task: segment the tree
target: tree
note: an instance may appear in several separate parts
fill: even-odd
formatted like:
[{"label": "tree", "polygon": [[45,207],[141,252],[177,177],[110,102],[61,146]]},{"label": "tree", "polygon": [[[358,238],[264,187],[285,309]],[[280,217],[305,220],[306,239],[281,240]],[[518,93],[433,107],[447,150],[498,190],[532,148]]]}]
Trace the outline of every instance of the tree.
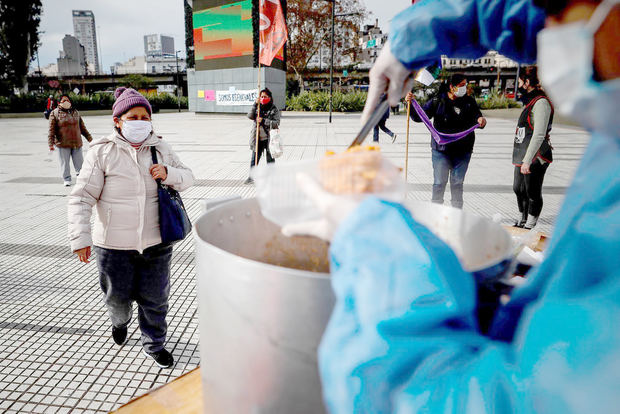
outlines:
[{"label": "tree", "polygon": [[140,89],[144,89],[149,87],[153,85],[150,78],[146,76],[139,74],[129,74],[120,79],[119,82],[120,84],[137,90]]},{"label": "tree", "polygon": [[7,94],[15,87],[22,89],[26,86],[26,78],[29,66],[38,50],[39,42],[39,27],[42,8],[41,0],[0,0],[0,93]]},{"label": "tree", "polygon": [[[287,11],[287,23],[289,34],[289,39],[287,52],[287,67],[289,72],[295,73],[303,90],[303,82],[301,75],[307,68],[308,64],[313,56],[324,46],[330,46],[331,26],[331,1],[323,1],[288,0]],[[335,14],[350,13],[355,13],[351,15],[336,17],[335,26],[335,44],[334,57],[345,55],[350,55],[355,61],[358,50],[359,27],[367,13],[361,0],[337,0]]]},{"label": "tree", "polygon": [[186,68],[193,68],[195,65],[194,51],[193,28],[193,10],[192,5],[188,4],[188,0],[182,0],[184,5],[185,17],[185,35],[186,57]]}]

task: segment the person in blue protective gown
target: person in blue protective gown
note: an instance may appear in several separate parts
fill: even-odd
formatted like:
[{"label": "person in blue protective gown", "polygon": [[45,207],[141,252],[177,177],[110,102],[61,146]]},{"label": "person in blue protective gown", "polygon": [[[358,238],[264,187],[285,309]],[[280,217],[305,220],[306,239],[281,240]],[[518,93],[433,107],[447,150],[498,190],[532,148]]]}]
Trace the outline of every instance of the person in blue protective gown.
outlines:
[{"label": "person in blue protective gown", "polygon": [[398,101],[409,88],[409,72],[429,64],[440,54],[475,59],[491,48],[518,61],[532,63],[538,54],[540,80],[559,111],[580,121],[593,135],[558,216],[544,262],[530,273],[525,285],[513,291],[510,301],[497,310],[490,331],[483,335],[475,318],[476,288],[472,275],[462,270],[450,249],[442,245],[400,205],[372,198],[342,210],[342,203],[325,198],[321,209],[333,229],[316,235],[331,238],[330,261],[337,302],[319,349],[319,365],[326,405],[331,413],[616,413],[620,404],[620,117],[617,112],[620,105],[620,6],[618,1],[550,0],[445,0],[418,2],[393,19],[389,41],[371,71],[369,96],[362,122],[367,118],[387,87],[390,101]]}]

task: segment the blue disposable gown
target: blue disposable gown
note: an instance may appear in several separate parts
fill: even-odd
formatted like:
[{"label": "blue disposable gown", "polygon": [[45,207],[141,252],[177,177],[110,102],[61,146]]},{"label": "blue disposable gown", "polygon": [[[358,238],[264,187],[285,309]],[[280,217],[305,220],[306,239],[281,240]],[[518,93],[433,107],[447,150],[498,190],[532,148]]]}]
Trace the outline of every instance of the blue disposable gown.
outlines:
[{"label": "blue disposable gown", "polygon": [[[610,134],[596,128],[567,194],[543,263],[529,275],[526,285],[514,291],[510,302],[498,311],[490,335],[481,334],[475,317],[476,287],[471,275],[463,270],[451,250],[415,221],[401,205],[368,198],[340,227],[331,245],[332,280],[337,302],[319,349],[319,362],[325,400],[331,413],[603,413],[616,412],[620,406],[620,131]],[[442,26],[455,27],[454,20],[480,37],[464,36],[482,50],[490,47],[519,60],[531,60],[535,33],[540,27],[542,16],[525,1],[424,1],[394,19],[392,35],[403,46],[392,49],[400,51],[406,46],[404,31],[414,30],[426,37],[419,57],[413,47],[396,56],[414,68],[426,64],[425,58],[467,49],[459,36],[441,31]],[[515,32],[503,28],[508,21]],[[444,40],[457,43],[444,48]],[[620,107],[618,96],[610,104]],[[481,9],[492,19],[481,18]],[[511,47],[528,49],[525,54]],[[493,27],[493,37],[484,27]],[[418,7],[421,18],[412,12]]]}]

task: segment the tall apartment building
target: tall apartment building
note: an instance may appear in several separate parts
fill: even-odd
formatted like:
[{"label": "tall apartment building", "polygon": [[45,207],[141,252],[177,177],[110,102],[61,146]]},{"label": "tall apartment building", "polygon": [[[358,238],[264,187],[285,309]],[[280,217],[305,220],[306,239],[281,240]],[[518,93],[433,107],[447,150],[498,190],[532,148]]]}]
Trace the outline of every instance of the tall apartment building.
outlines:
[{"label": "tall apartment building", "polygon": [[99,58],[98,54],[96,30],[94,14],[91,10],[73,10],[72,13],[73,17],[74,35],[85,48],[87,62],[95,68],[95,74],[100,74],[101,70],[99,64]]}]

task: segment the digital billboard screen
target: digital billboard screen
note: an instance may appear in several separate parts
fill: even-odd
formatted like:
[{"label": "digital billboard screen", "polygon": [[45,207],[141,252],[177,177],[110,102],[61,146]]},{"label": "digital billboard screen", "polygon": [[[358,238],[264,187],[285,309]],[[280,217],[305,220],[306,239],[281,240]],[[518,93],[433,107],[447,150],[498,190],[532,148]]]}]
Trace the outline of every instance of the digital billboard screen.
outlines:
[{"label": "digital billboard screen", "polygon": [[[193,29],[195,64],[196,70],[218,69],[240,67],[254,67],[254,56],[255,50],[253,31],[258,28],[253,24],[252,11],[256,4],[251,0],[193,0]],[[282,51],[275,57],[280,61],[275,66],[283,65],[283,56]]]},{"label": "digital billboard screen", "polygon": [[254,49],[253,40],[252,7],[252,0],[223,2],[219,1],[194,1],[193,22],[194,50],[197,70],[252,66]]}]

